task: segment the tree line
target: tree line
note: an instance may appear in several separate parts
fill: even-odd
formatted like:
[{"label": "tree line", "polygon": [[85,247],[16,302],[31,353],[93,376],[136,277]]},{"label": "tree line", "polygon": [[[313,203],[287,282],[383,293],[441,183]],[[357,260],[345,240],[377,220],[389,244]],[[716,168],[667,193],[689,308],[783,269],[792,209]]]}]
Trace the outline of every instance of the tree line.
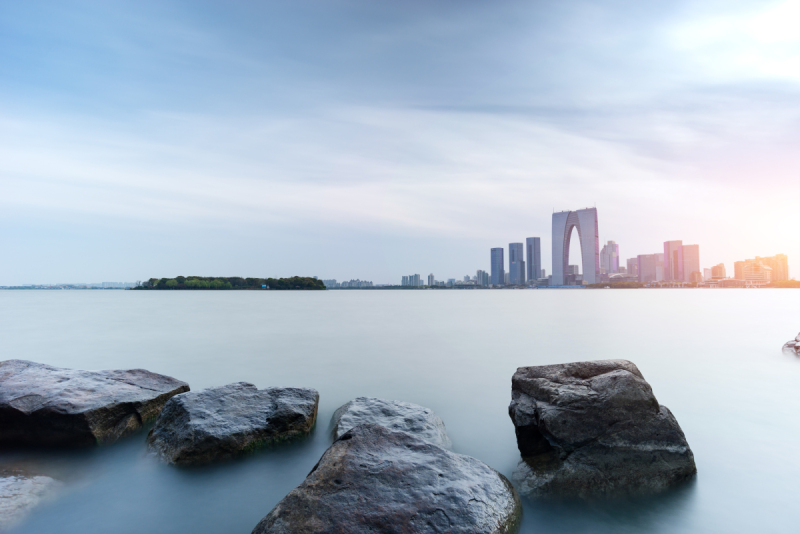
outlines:
[{"label": "tree line", "polygon": [[179,276],[175,278],[152,278],[133,289],[148,290],[216,290],[249,289],[292,290],[326,290],[322,281],[310,277],[270,278],[215,277],[185,276]]}]

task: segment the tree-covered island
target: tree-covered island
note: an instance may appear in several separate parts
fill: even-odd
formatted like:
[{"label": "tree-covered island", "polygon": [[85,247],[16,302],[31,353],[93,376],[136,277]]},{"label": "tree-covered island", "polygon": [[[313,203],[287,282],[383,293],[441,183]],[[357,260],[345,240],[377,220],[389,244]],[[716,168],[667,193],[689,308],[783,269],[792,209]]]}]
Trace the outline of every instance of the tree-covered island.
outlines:
[{"label": "tree-covered island", "polygon": [[153,278],[132,289],[139,290],[257,290],[261,289],[278,290],[326,290],[325,286],[322,281],[310,277],[270,278],[263,279],[259,278],[179,276],[175,278]]}]

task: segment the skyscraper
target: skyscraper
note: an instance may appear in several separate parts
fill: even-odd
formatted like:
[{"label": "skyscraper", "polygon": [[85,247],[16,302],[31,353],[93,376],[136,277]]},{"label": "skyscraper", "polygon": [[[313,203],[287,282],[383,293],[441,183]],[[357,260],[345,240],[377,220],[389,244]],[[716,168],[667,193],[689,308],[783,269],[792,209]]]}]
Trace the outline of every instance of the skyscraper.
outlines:
[{"label": "skyscraper", "polygon": [[683,272],[684,276],[683,280],[691,282],[695,280],[692,277],[694,273],[702,274],[701,272],[699,254],[699,245],[683,245],[681,248],[683,259]]},{"label": "skyscraper", "polygon": [[490,282],[490,278],[488,273],[482,270],[478,270],[476,274],[476,284],[480,286],[488,286]]},{"label": "skyscraper", "polygon": [[491,285],[497,286],[501,286],[505,284],[504,257],[504,248],[491,248],[491,262],[490,266],[491,274]]},{"label": "skyscraper", "polygon": [[666,281],[684,281],[682,242],[681,240],[664,242],[664,272],[663,279]]},{"label": "skyscraper", "polygon": [[638,258],[631,258],[626,260],[627,266],[627,271],[629,275],[634,276],[638,276]]},{"label": "skyscraper", "polygon": [[428,275],[428,286],[434,286],[435,284],[435,279],[433,273],[432,273]]},{"label": "skyscraper", "polygon": [[724,265],[725,264],[721,263],[711,268],[711,279],[722,279],[726,278],[726,270]]},{"label": "skyscraper", "polygon": [[525,263],[523,259],[523,243],[509,243],[509,281],[510,285],[523,285],[525,282]]},{"label": "skyscraper", "polygon": [[606,245],[604,245],[600,253],[600,266],[601,270],[605,270],[605,274],[613,274],[619,272],[619,245],[612,241],[608,241]]},{"label": "skyscraper", "polygon": [[583,271],[583,281],[591,284],[597,282],[600,269],[599,260],[599,234],[597,208],[587,208],[582,210],[553,213],[552,218],[552,237],[553,263],[552,286],[564,286],[565,272],[569,263],[569,253],[571,236],[573,228],[577,229],[581,251]]},{"label": "skyscraper", "polygon": [[526,240],[527,264],[527,281],[534,281],[542,277],[541,253],[540,246],[540,237],[528,237]]}]

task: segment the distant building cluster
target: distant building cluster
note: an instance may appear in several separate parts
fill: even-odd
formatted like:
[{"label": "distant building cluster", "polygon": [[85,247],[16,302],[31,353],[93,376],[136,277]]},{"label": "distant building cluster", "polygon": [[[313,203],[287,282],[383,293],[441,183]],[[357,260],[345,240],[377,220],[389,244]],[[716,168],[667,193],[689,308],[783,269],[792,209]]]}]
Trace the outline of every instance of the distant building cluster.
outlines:
[{"label": "distant building cluster", "polygon": [[[733,279],[728,277],[724,264],[717,264],[710,268],[701,268],[699,244],[684,244],[682,240],[663,241],[663,251],[630,257],[621,265],[620,245],[611,239],[600,247],[598,216],[597,208],[585,208],[581,210],[554,212],[552,216],[552,270],[549,276],[542,266],[540,237],[527,237],[524,242],[509,243],[507,249],[500,247],[490,248],[489,271],[478,269],[475,276],[464,276],[462,281],[452,278],[437,280],[432,272],[424,279],[419,273],[401,277],[400,287],[427,287],[491,288],[510,287],[581,287],[586,285],[620,282],[637,283],[652,287],[761,287],[777,282],[789,280],[788,256],[781,254],[769,257],[761,257],[735,262]],[[578,236],[581,255],[580,262],[570,263],[570,245],[574,232]],[[373,287],[371,282],[350,281],[349,286],[336,284],[336,280],[324,280],[326,287]]]},{"label": "distant building cluster", "polygon": [[90,283],[72,283],[50,284],[35,284],[15,286],[0,286],[0,289],[23,289],[52,290],[105,289],[128,289],[142,285],[141,281],[135,282],[112,282]]},{"label": "distant building cluster", "polygon": [[369,281],[363,281],[358,279],[347,281],[343,281],[340,283],[335,279],[321,280],[327,289],[334,289],[357,288],[370,288],[374,287],[373,282]]},{"label": "distant building cluster", "polygon": [[418,273],[413,275],[403,276],[401,282],[401,286],[408,287],[408,286],[415,287],[420,287],[423,285],[421,277]]},{"label": "distant building cluster", "polygon": [[705,279],[700,266],[699,245],[685,245],[679,240],[663,242],[664,252],[640,255],[627,261],[632,270],[636,271],[635,275],[637,280],[642,283],[667,282],[674,284],[691,283],[700,283]]}]

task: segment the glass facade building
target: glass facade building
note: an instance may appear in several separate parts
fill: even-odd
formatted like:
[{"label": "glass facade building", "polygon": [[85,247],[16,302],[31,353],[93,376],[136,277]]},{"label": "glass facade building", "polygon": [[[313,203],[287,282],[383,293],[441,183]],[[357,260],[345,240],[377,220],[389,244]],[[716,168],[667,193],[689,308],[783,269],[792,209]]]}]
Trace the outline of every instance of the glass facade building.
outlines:
[{"label": "glass facade building", "polygon": [[684,281],[682,241],[680,240],[664,242],[664,270],[663,279],[666,281]]},{"label": "glass facade building", "polygon": [[527,254],[526,258],[527,262],[526,266],[527,270],[526,275],[528,281],[535,281],[543,277],[542,271],[540,239],[539,237],[528,237],[526,240],[526,250]]},{"label": "glass facade building", "polygon": [[509,243],[509,285],[524,285],[526,280],[525,263],[523,257],[523,243]]},{"label": "glass facade building", "polygon": [[504,255],[504,248],[491,248],[491,261],[490,265],[491,279],[490,281],[491,285],[500,286],[505,284]]}]

